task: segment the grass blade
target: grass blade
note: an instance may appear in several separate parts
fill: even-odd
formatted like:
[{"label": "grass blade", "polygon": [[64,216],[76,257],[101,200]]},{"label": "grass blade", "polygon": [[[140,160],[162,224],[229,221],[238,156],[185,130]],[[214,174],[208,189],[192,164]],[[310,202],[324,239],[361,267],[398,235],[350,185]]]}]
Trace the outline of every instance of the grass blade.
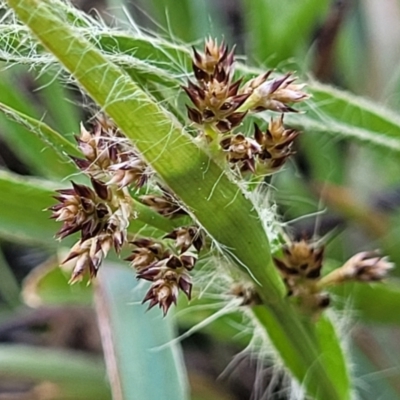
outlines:
[{"label": "grass blade", "polygon": [[[26,101],[25,95],[19,92],[10,82],[14,82],[9,75],[9,80],[4,78],[0,84],[0,97],[1,107],[0,109],[7,117],[1,116],[0,120],[1,132],[3,138],[16,153],[22,162],[31,168],[34,173],[50,178],[58,178],[76,171],[69,159],[67,162],[54,151],[54,147],[47,147],[49,135],[58,136],[53,130],[33,116],[37,116],[38,111]],[[45,137],[46,143],[42,142]],[[61,141],[57,142],[61,145]]]},{"label": "grass blade", "polygon": [[0,170],[0,193],[7,193],[7,196],[0,196],[0,236],[6,238],[31,243],[47,243],[50,247],[54,242],[55,225],[53,221],[49,220],[43,210],[52,204],[53,187],[39,180],[30,178],[23,178],[13,174]]},{"label": "grass blade", "polygon": [[64,177],[70,173],[74,173],[78,170],[72,165],[72,162],[67,155],[80,156],[80,153],[74,145],[59,133],[43,122],[27,115],[3,103],[0,103],[0,110],[6,117],[22,126],[40,138],[49,148],[57,153],[58,161],[64,164],[68,163],[71,165],[61,167],[62,171],[59,171],[60,177]]},{"label": "grass blade", "polygon": [[5,378],[16,378],[41,381],[48,381],[56,385],[56,393],[53,398],[56,400],[60,399],[93,400],[110,400],[109,386],[105,378],[105,370],[103,362],[97,358],[92,359],[86,355],[84,356],[76,352],[41,348],[19,345],[6,345],[2,344],[0,347],[0,377]]},{"label": "grass blade", "polygon": [[139,284],[132,271],[127,268],[116,265],[103,265],[99,272],[99,279],[96,283],[95,290],[95,299],[108,372],[110,378],[114,400],[135,399],[158,400],[183,400],[188,398],[188,388],[181,354],[176,344],[172,344],[162,349],[157,348],[170,342],[174,338],[174,333],[171,318],[164,318],[154,309],[147,312],[141,303],[146,287]]}]

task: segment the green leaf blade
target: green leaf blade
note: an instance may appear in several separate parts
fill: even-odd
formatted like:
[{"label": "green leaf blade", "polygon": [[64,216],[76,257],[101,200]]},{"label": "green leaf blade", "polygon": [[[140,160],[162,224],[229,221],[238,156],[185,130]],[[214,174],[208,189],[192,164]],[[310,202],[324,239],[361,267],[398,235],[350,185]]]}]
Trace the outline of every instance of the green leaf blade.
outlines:
[{"label": "green leaf blade", "polygon": [[146,308],[141,303],[147,287],[136,280],[133,271],[116,264],[106,264],[99,270],[99,281],[95,288],[95,299],[99,322],[102,333],[109,375],[112,383],[114,399],[180,400],[185,400],[189,398],[189,390],[181,353],[176,343],[172,343],[174,335],[174,329],[171,317],[163,318],[157,309],[146,312]]}]

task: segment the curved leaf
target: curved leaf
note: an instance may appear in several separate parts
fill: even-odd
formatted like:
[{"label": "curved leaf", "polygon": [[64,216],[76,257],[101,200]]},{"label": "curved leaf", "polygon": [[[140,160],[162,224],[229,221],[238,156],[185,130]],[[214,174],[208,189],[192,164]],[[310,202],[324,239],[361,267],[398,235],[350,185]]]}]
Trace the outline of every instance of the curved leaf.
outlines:
[{"label": "curved leaf", "polygon": [[182,356],[176,343],[165,347],[174,338],[174,331],[171,318],[163,318],[157,310],[146,311],[141,302],[147,287],[137,281],[133,272],[128,268],[115,264],[104,264],[99,272],[99,280],[95,282],[95,301],[102,338],[108,372],[110,378],[114,400],[136,399],[161,400],[183,400],[188,398],[188,390]]},{"label": "curved leaf", "polygon": [[51,398],[63,400],[67,399],[86,400],[110,400],[110,395],[109,386],[105,378],[105,370],[103,362],[98,357],[91,357],[71,351],[40,348],[31,346],[17,345],[6,345],[2,344],[0,347],[0,377],[5,378],[12,378],[51,382],[56,386],[51,386],[54,392]]}]

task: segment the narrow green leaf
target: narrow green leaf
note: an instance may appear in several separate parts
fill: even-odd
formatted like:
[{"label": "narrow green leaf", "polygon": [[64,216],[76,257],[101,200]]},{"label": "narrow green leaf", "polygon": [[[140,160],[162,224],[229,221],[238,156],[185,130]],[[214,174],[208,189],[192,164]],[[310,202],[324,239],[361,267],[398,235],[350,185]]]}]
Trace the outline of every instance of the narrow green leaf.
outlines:
[{"label": "narrow green leaf", "polygon": [[341,123],[344,123],[358,128],[367,129],[379,133],[388,137],[400,138],[400,117],[382,106],[378,106],[373,102],[345,91],[337,89],[331,86],[312,82],[310,85],[313,103],[315,104],[307,114],[318,120],[325,115]]},{"label": "narrow green leaf", "polygon": [[[317,323],[308,321],[292,330],[289,336],[281,327],[277,320],[286,321],[287,326],[291,325],[291,321],[296,320],[296,316],[292,309],[275,307],[268,311],[265,307],[254,307],[253,312],[259,321],[268,328],[268,333],[272,341],[279,351],[279,355],[292,372],[315,398],[323,400],[334,399],[351,399],[351,384],[347,364],[332,322],[327,317],[322,317]],[[300,349],[303,347],[318,353],[320,358],[309,364],[305,374],[303,365],[304,359],[310,356]],[[325,372],[320,371],[322,364],[326,368]],[[305,339],[309,343],[304,343]]]},{"label": "narrow green leaf", "polygon": [[122,267],[116,264],[106,264],[100,269],[98,280],[95,286],[95,299],[107,368],[110,379],[114,400],[136,399],[157,400],[183,400],[188,399],[188,390],[182,356],[176,344],[167,345],[174,337],[174,331],[170,317],[165,318],[155,309],[147,312],[141,303],[148,285],[139,284],[131,269]]},{"label": "narrow green leaf", "polygon": [[320,350],[321,357],[324,359],[324,363],[330,365],[330,372],[335,379],[335,388],[339,395],[339,398],[351,397],[349,395],[350,380],[347,360],[343,355],[343,350],[340,345],[341,340],[338,336],[332,323],[324,314],[319,319],[316,324],[316,329],[318,337],[318,343]]},{"label": "narrow green leaf", "polygon": [[383,146],[398,151],[400,150],[400,118],[394,113],[365,99],[329,86],[313,82],[309,86],[313,96],[306,115],[288,115],[286,119],[288,122],[307,131],[314,131],[322,134],[327,133],[339,137],[353,139],[369,144]]},{"label": "narrow green leaf", "polygon": [[55,400],[59,399],[94,400],[110,400],[110,395],[109,386],[105,378],[105,370],[103,362],[97,358],[71,351],[50,349],[19,345],[6,345],[2,344],[0,347],[0,378],[15,378],[51,382],[57,385],[60,396],[56,395]]},{"label": "narrow green leaf", "polygon": [[355,311],[357,319],[367,323],[400,325],[400,314],[392,311],[400,309],[400,284],[394,279],[384,284],[379,283],[373,284],[348,284],[343,287],[334,288],[334,293],[346,299],[344,306],[349,307]]},{"label": "narrow green leaf", "polygon": [[42,139],[44,144],[48,144],[49,148],[57,152],[59,162],[65,164],[69,163],[68,168],[65,166],[61,167],[59,173],[61,178],[67,175],[66,170],[70,173],[75,173],[77,170],[72,164],[71,160],[66,155],[81,156],[81,154],[74,145],[59,133],[40,120],[30,117],[15,109],[3,103],[0,103],[0,111],[8,118],[24,127],[37,136]]},{"label": "narrow green leaf", "polygon": [[43,103],[43,107],[47,110],[46,118],[51,119],[51,124],[56,127],[58,132],[67,139],[74,143],[73,135],[79,132],[79,125],[83,114],[81,110],[79,110],[77,105],[73,104],[71,98],[72,90],[68,91],[67,86],[66,88],[54,74],[45,74],[38,79],[37,84],[40,86],[36,93]]},{"label": "narrow green leaf", "polygon": [[[36,119],[28,116],[37,116],[38,112],[34,108],[26,99],[25,95],[17,90],[14,86],[13,77],[9,76],[9,79],[2,79],[0,82],[0,91],[1,111],[6,114],[7,118],[1,117],[0,120],[1,134],[4,139],[16,153],[24,164],[31,168],[33,172],[46,177],[53,178],[64,176],[76,171],[72,164],[55,152],[53,148],[46,146],[48,135],[57,135],[54,131],[49,128],[43,123]],[[42,142],[45,137],[46,143]],[[32,128],[32,132],[27,130]],[[36,156],[40,153],[40,157]]]},{"label": "narrow green leaf", "polygon": [[5,238],[32,243],[45,243],[50,246],[54,243],[54,234],[57,229],[57,225],[42,211],[53,203],[51,196],[54,194],[53,188],[42,181],[30,178],[24,178],[4,171],[0,171],[0,193],[7,194],[0,196],[0,236]]},{"label": "narrow green leaf", "polygon": [[[177,84],[179,78],[186,74],[191,64],[191,55],[187,47],[145,34],[135,35],[121,30],[111,29],[102,25],[97,26],[96,32],[88,26],[88,22],[97,23],[93,20],[88,20],[87,16],[75,9],[71,22],[80,34],[90,41],[114,62],[122,66],[128,70],[133,69],[149,76],[152,80],[169,86]],[[44,52],[43,46],[34,41],[29,31],[26,27],[19,24],[8,25],[0,24],[0,60],[21,64],[25,64],[30,61],[35,63],[36,67],[48,67],[54,63],[54,59]],[[68,6],[65,12],[74,9]]]}]

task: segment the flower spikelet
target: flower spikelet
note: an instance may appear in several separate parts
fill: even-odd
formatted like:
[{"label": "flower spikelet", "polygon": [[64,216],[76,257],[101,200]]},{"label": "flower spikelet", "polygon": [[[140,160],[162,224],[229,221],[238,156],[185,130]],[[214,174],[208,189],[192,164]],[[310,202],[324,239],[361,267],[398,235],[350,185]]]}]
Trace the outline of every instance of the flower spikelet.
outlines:
[{"label": "flower spikelet", "polygon": [[301,288],[299,285],[299,281],[319,279],[320,278],[324,251],[324,247],[319,247],[309,243],[304,240],[290,244],[283,247],[283,251],[284,255],[283,259],[274,258],[275,264],[285,281],[290,294],[296,295]]},{"label": "flower spikelet", "polygon": [[215,77],[220,81],[224,80],[225,76],[232,74],[232,66],[234,62],[234,54],[233,50],[229,51],[227,45],[223,43],[219,45],[217,41],[209,38],[205,41],[204,52],[202,55],[193,47],[193,53],[194,55],[192,64],[194,73],[197,80],[206,82],[209,81]]},{"label": "flower spikelet", "polygon": [[85,158],[71,157],[77,166],[85,173],[110,185],[114,184],[121,188],[131,185],[138,187],[144,186],[152,172],[147,165],[139,156],[137,152],[125,137],[111,121],[105,118],[99,117],[94,123],[93,127],[89,132],[82,124],[80,136],[75,137],[79,148]]},{"label": "flower spikelet", "polygon": [[58,190],[58,195],[53,197],[61,203],[49,208],[53,212],[52,217],[57,221],[63,221],[63,226],[55,236],[62,239],[78,231],[81,231],[81,236],[83,241],[94,236],[104,229],[108,219],[111,214],[111,210],[107,203],[110,197],[109,189],[100,182],[92,179],[94,190],[87,186],[78,184],[72,182],[73,188]]},{"label": "flower spikelet", "polygon": [[261,146],[257,142],[256,140],[247,137],[240,133],[238,134],[224,137],[220,142],[221,148],[226,152],[228,161],[232,164],[237,164],[242,172],[249,170],[254,173],[255,171],[256,156],[258,156],[261,150]]},{"label": "flower spikelet", "polygon": [[74,245],[66,259],[62,262],[64,264],[74,259],[75,263],[69,283],[72,284],[81,281],[85,275],[88,275],[89,281],[95,278],[98,270],[103,260],[107,255],[113,244],[113,240],[111,236],[107,234],[102,234],[82,242],[80,241]]},{"label": "flower spikelet", "polygon": [[260,150],[258,154],[258,159],[270,173],[279,169],[293,153],[291,149],[294,141],[300,132],[293,129],[286,129],[283,123],[283,113],[280,118],[276,119],[271,118],[268,128],[264,134],[255,123],[255,129],[254,138],[256,142],[260,147]]},{"label": "flower spikelet", "polygon": [[353,280],[367,282],[379,281],[386,277],[389,270],[393,268],[393,264],[387,261],[387,257],[383,257],[376,251],[365,251],[357,254],[348,260],[342,268],[341,268],[343,280]]},{"label": "flower spikelet", "polygon": [[136,247],[127,259],[136,270],[138,279],[143,279],[152,282],[143,302],[149,302],[149,309],[158,304],[165,316],[172,304],[176,304],[178,296],[180,291],[184,292],[188,299],[191,299],[192,281],[189,273],[194,267],[198,257],[198,253],[204,245],[204,238],[202,233],[198,227],[194,226],[176,228],[163,238],[173,240],[173,246],[167,245],[160,241],[156,241],[152,239],[144,238],[138,239],[132,242]]},{"label": "flower spikelet", "polygon": [[310,97],[307,93],[303,92],[305,84],[295,84],[296,78],[293,77],[291,73],[288,73],[282,77],[280,77],[270,80],[265,79],[270,75],[267,73],[248,82],[240,92],[244,94],[251,94],[252,106],[252,111],[261,111],[268,110],[280,112],[296,112],[296,110],[289,106],[289,104],[302,102]]},{"label": "flower spikelet", "polygon": [[169,257],[170,253],[161,242],[158,242],[148,238],[140,238],[142,239],[137,239],[131,242],[135,247],[130,256],[126,260],[131,262],[131,266],[139,272],[143,269],[147,267],[155,262],[163,259]]},{"label": "flower spikelet", "polygon": [[193,246],[196,251],[200,251],[204,244],[204,236],[201,230],[196,226],[190,226],[186,227],[181,227],[177,228],[168,234],[163,237],[166,239],[175,239],[175,246],[181,254],[186,252],[188,250]]},{"label": "flower spikelet", "polygon": [[380,281],[386,276],[388,272],[394,266],[384,257],[380,256],[378,252],[361,252],[352,257],[341,267],[336,269],[324,276],[321,276],[321,271],[323,264],[323,259],[324,247],[302,240],[283,247],[283,259],[274,258],[275,264],[284,280],[288,291],[288,295],[296,298],[302,309],[313,313],[317,313],[330,304],[330,296],[323,291],[330,286],[340,284],[351,281],[368,282]]},{"label": "flower spikelet", "polygon": [[189,118],[194,122],[200,125],[210,124],[222,133],[227,132],[239,125],[245,116],[247,112],[237,112],[238,108],[247,100],[250,94],[238,93],[241,82],[241,79],[233,82],[232,78],[234,70],[234,56],[233,51],[229,52],[228,47],[224,44],[219,45],[213,39],[209,39],[206,43],[203,56],[194,49],[193,67],[195,76],[197,83],[189,81],[187,86],[183,88],[191,100],[195,108],[187,107]]},{"label": "flower spikelet", "polygon": [[386,277],[389,270],[393,268],[393,264],[388,261],[387,257],[382,257],[378,251],[363,251],[365,252],[358,253],[352,257],[341,267],[336,269],[321,279],[320,287],[325,287],[350,281],[371,282],[380,281]]}]

